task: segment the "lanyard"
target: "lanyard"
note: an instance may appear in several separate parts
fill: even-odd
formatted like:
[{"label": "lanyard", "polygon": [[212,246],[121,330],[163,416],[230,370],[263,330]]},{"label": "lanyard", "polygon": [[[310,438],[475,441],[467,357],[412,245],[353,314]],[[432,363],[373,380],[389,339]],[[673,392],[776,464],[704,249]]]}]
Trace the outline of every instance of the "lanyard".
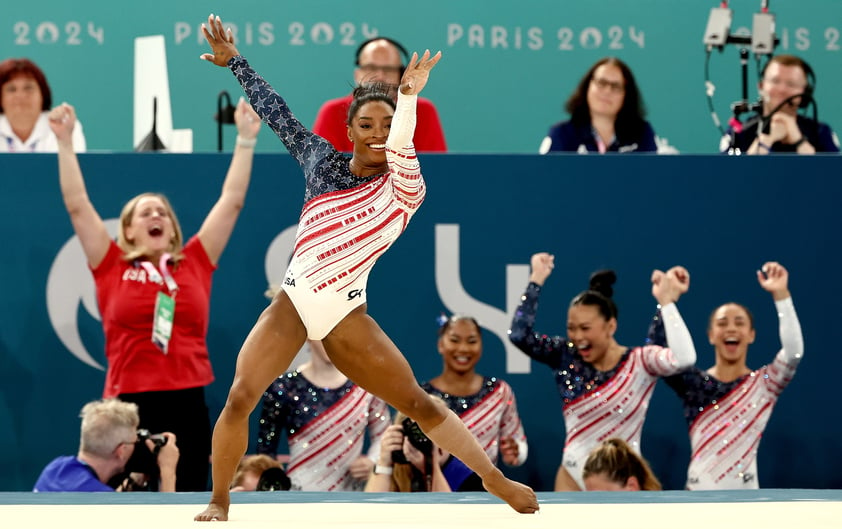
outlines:
[{"label": "lanyard", "polygon": [[607,152],[616,141],[616,134],[614,137],[611,142],[612,143],[607,144],[603,141],[596,129],[592,127],[591,131],[595,141],[599,153],[603,154]]},{"label": "lanyard", "polygon": [[159,273],[152,264],[147,261],[141,261],[140,264],[147,272],[151,281],[161,284],[165,284],[169,292],[174,296],[178,290],[178,286],[171,274],[167,265],[172,256],[168,253],[164,253],[161,257],[159,264],[161,272]]}]

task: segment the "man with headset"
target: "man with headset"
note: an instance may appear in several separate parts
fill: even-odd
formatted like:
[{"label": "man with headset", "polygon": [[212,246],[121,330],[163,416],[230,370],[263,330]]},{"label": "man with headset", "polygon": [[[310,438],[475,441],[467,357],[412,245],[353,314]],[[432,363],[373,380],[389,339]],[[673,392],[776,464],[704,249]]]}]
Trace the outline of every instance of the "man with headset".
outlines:
[{"label": "man with headset", "polygon": [[[354,72],[354,80],[357,85],[374,82],[386,83],[393,86],[397,89],[405,66],[409,59],[409,55],[405,48],[394,40],[384,37],[376,37],[363,42],[358,48],[356,54],[356,68]],[[347,127],[348,110],[353,97],[349,94],[343,97],[324,102],[317,115],[312,132],[330,141],[337,150],[344,152],[353,152],[353,146],[349,138]],[[417,122],[413,142],[417,152],[443,152],[447,150],[444,135],[436,108],[430,100],[419,96],[417,103]]]},{"label": "man with headset", "polygon": [[[782,55],[772,57],[762,70],[759,90],[762,101],[762,114],[751,120],[752,124],[736,134],[734,140],[734,146],[740,149],[742,153],[764,155],[771,153],[784,153],[813,154],[817,152],[840,152],[838,139],[829,126],[817,120],[813,95],[815,84],[815,77],[812,69],[805,61],[793,55]],[[813,119],[798,113],[799,109],[808,108],[812,103],[814,110]]]}]

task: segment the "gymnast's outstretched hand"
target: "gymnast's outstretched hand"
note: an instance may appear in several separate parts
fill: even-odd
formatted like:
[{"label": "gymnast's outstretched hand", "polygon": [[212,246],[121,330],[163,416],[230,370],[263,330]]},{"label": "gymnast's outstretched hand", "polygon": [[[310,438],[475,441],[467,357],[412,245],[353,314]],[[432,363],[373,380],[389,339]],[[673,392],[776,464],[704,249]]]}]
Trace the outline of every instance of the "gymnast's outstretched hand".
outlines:
[{"label": "gymnast's outstretched hand", "polygon": [[214,16],[212,13],[208,18],[207,24],[202,24],[202,31],[205,38],[211,47],[213,53],[205,53],[200,56],[201,59],[206,60],[222,67],[227,67],[228,60],[240,54],[234,44],[234,37],[230,27],[227,30],[223,29],[223,25],[219,16]]},{"label": "gymnast's outstretched hand", "polygon": [[406,68],[402,77],[400,87],[400,91],[405,95],[416,95],[420,93],[426,84],[429,77],[429,73],[438,62],[442,55],[440,51],[432,56],[429,50],[426,50],[419,60],[417,52],[413,54],[409,64]]}]

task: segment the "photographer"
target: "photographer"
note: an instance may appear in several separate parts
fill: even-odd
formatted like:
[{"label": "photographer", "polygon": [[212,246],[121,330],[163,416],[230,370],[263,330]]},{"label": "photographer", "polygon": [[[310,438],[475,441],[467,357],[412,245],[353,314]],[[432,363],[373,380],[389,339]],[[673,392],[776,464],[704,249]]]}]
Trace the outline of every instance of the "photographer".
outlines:
[{"label": "photographer", "polygon": [[[175,470],[180,455],[174,434],[168,432],[151,436],[145,431],[138,431],[139,420],[137,404],[112,399],[92,401],[83,407],[80,414],[82,419],[79,453],[75,456],[62,456],[53,460],[45,467],[33,488],[33,492],[112,492],[132,489],[128,484],[135,485],[146,481],[146,477],[136,473],[129,476],[127,465],[135,450],[146,449],[156,456],[157,467],[153,473],[159,475],[158,490],[165,492],[175,492]],[[121,484],[116,488],[108,483],[115,483]]]},{"label": "photographer", "polygon": [[458,459],[437,446],[425,435],[414,421],[398,412],[394,424],[388,427],[381,440],[379,459],[365,487],[365,492],[427,492],[482,491],[482,480]]}]

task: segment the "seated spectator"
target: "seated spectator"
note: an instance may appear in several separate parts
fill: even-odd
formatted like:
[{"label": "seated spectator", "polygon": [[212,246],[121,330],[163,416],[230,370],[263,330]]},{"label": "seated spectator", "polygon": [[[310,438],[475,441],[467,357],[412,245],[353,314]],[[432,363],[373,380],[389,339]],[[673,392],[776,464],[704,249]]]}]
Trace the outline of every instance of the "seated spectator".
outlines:
[{"label": "seated spectator", "polygon": [[[482,480],[461,461],[436,445],[425,435],[415,422],[401,413],[397,413],[393,424],[388,427],[381,440],[378,462],[365,488],[365,492],[422,492],[483,491]],[[440,399],[431,395],[432,399]]]},{"label": "seated spectator", "polygon": [[[57,140],[49,125],[48,114],[52,106],[52,97],[50,88],[44,73],[35,63],[25,58],[11,58],[0,62],[0,152],[57,152],[58,148]],[[81,123],[77,122],[71,138],[75,152],[86,152],[86,143]]]},{"label": "seated spectator", "polygon": [[570,120],[554,124],[540,145],[539,153],[558,152],[576,152],[582,154],[593,152],[603,153],[610,152],[628,153],[637,152],[658,152],[654,129],[645,119],[645,106],[634,77],[629,67],[618,58],[606,57],[596,62],[581,79],[577,87],[566,103],[565,108],[570,116]]},{"label": "seated spectator", "polygon": [[275,490],[289,490],[291,484],[279,461],[267,455],[258,454],[245,456],[240,462],[236,470],[231,486],[231,492],[246,491]]},{"label": "seated spectator", "polygon": [[762,102],[762,113],[746,120],[751,124],[734,134],[732,143],[730,133],[721,141],[721,150],[731,152],[731,148],[750,155],[765,155],[771,153],[813,154],[817,152],[839,152],[839,142],[829,125],[817,121],[815,112],[812,119],[798,113],[800,109],[804,109],[813,104],[815,78],[812,68],[801,58],[791,55],[778,55],[771,58],[763,68],[758,86]]},{"label": "seated spectator", "polygon": [[626,442],[619,438],[609,438],[593,449],[590,453],[584,465],[583,474],[586,491],[623,491],[662,490],[661,484],[652,471],[647,461],[633,450]]},{"label": "seated spectator", "polygon": [[[136,450],[146,448],[153,454],[157,453],[156,462],[160,481],[155,489],[164,492],[175,492],[175,471],[179,456],[179,452],[174,434],[168,432],[155,436],[149,436],[140,443],[138,428],[139,418],[137,404],[111,399],[89,402],[81,410],[81,433],[79,453],[75,456],[61,456],[50,462],[41,473],[33,489],[34,492],[111,492],[130,489],[129,484],[143,483],[148,476],[128,476],[127,463]],[[110,484],[115,483],[121,484],[116,488]]]},{"label": "seated spectator", "polygon": [[[383,83],[395,87],[395,94],[408,59],[408,53],[402,45],[391,39],[384,37],[376,37],[362,43],[357,50],[354,80],[357,85],[368,83]],[[353,152],[353,146],[348,133],[349,110],[353,95],[349,93],[345,96],[325,102],[318,112],[313,128],[314,133],[328,140],[340,152]],[[418,97],[417,102],[417,119],[413,142],[417,152],[443,152],[447,150],[444,134],[436,108],[429,99]]]}]

